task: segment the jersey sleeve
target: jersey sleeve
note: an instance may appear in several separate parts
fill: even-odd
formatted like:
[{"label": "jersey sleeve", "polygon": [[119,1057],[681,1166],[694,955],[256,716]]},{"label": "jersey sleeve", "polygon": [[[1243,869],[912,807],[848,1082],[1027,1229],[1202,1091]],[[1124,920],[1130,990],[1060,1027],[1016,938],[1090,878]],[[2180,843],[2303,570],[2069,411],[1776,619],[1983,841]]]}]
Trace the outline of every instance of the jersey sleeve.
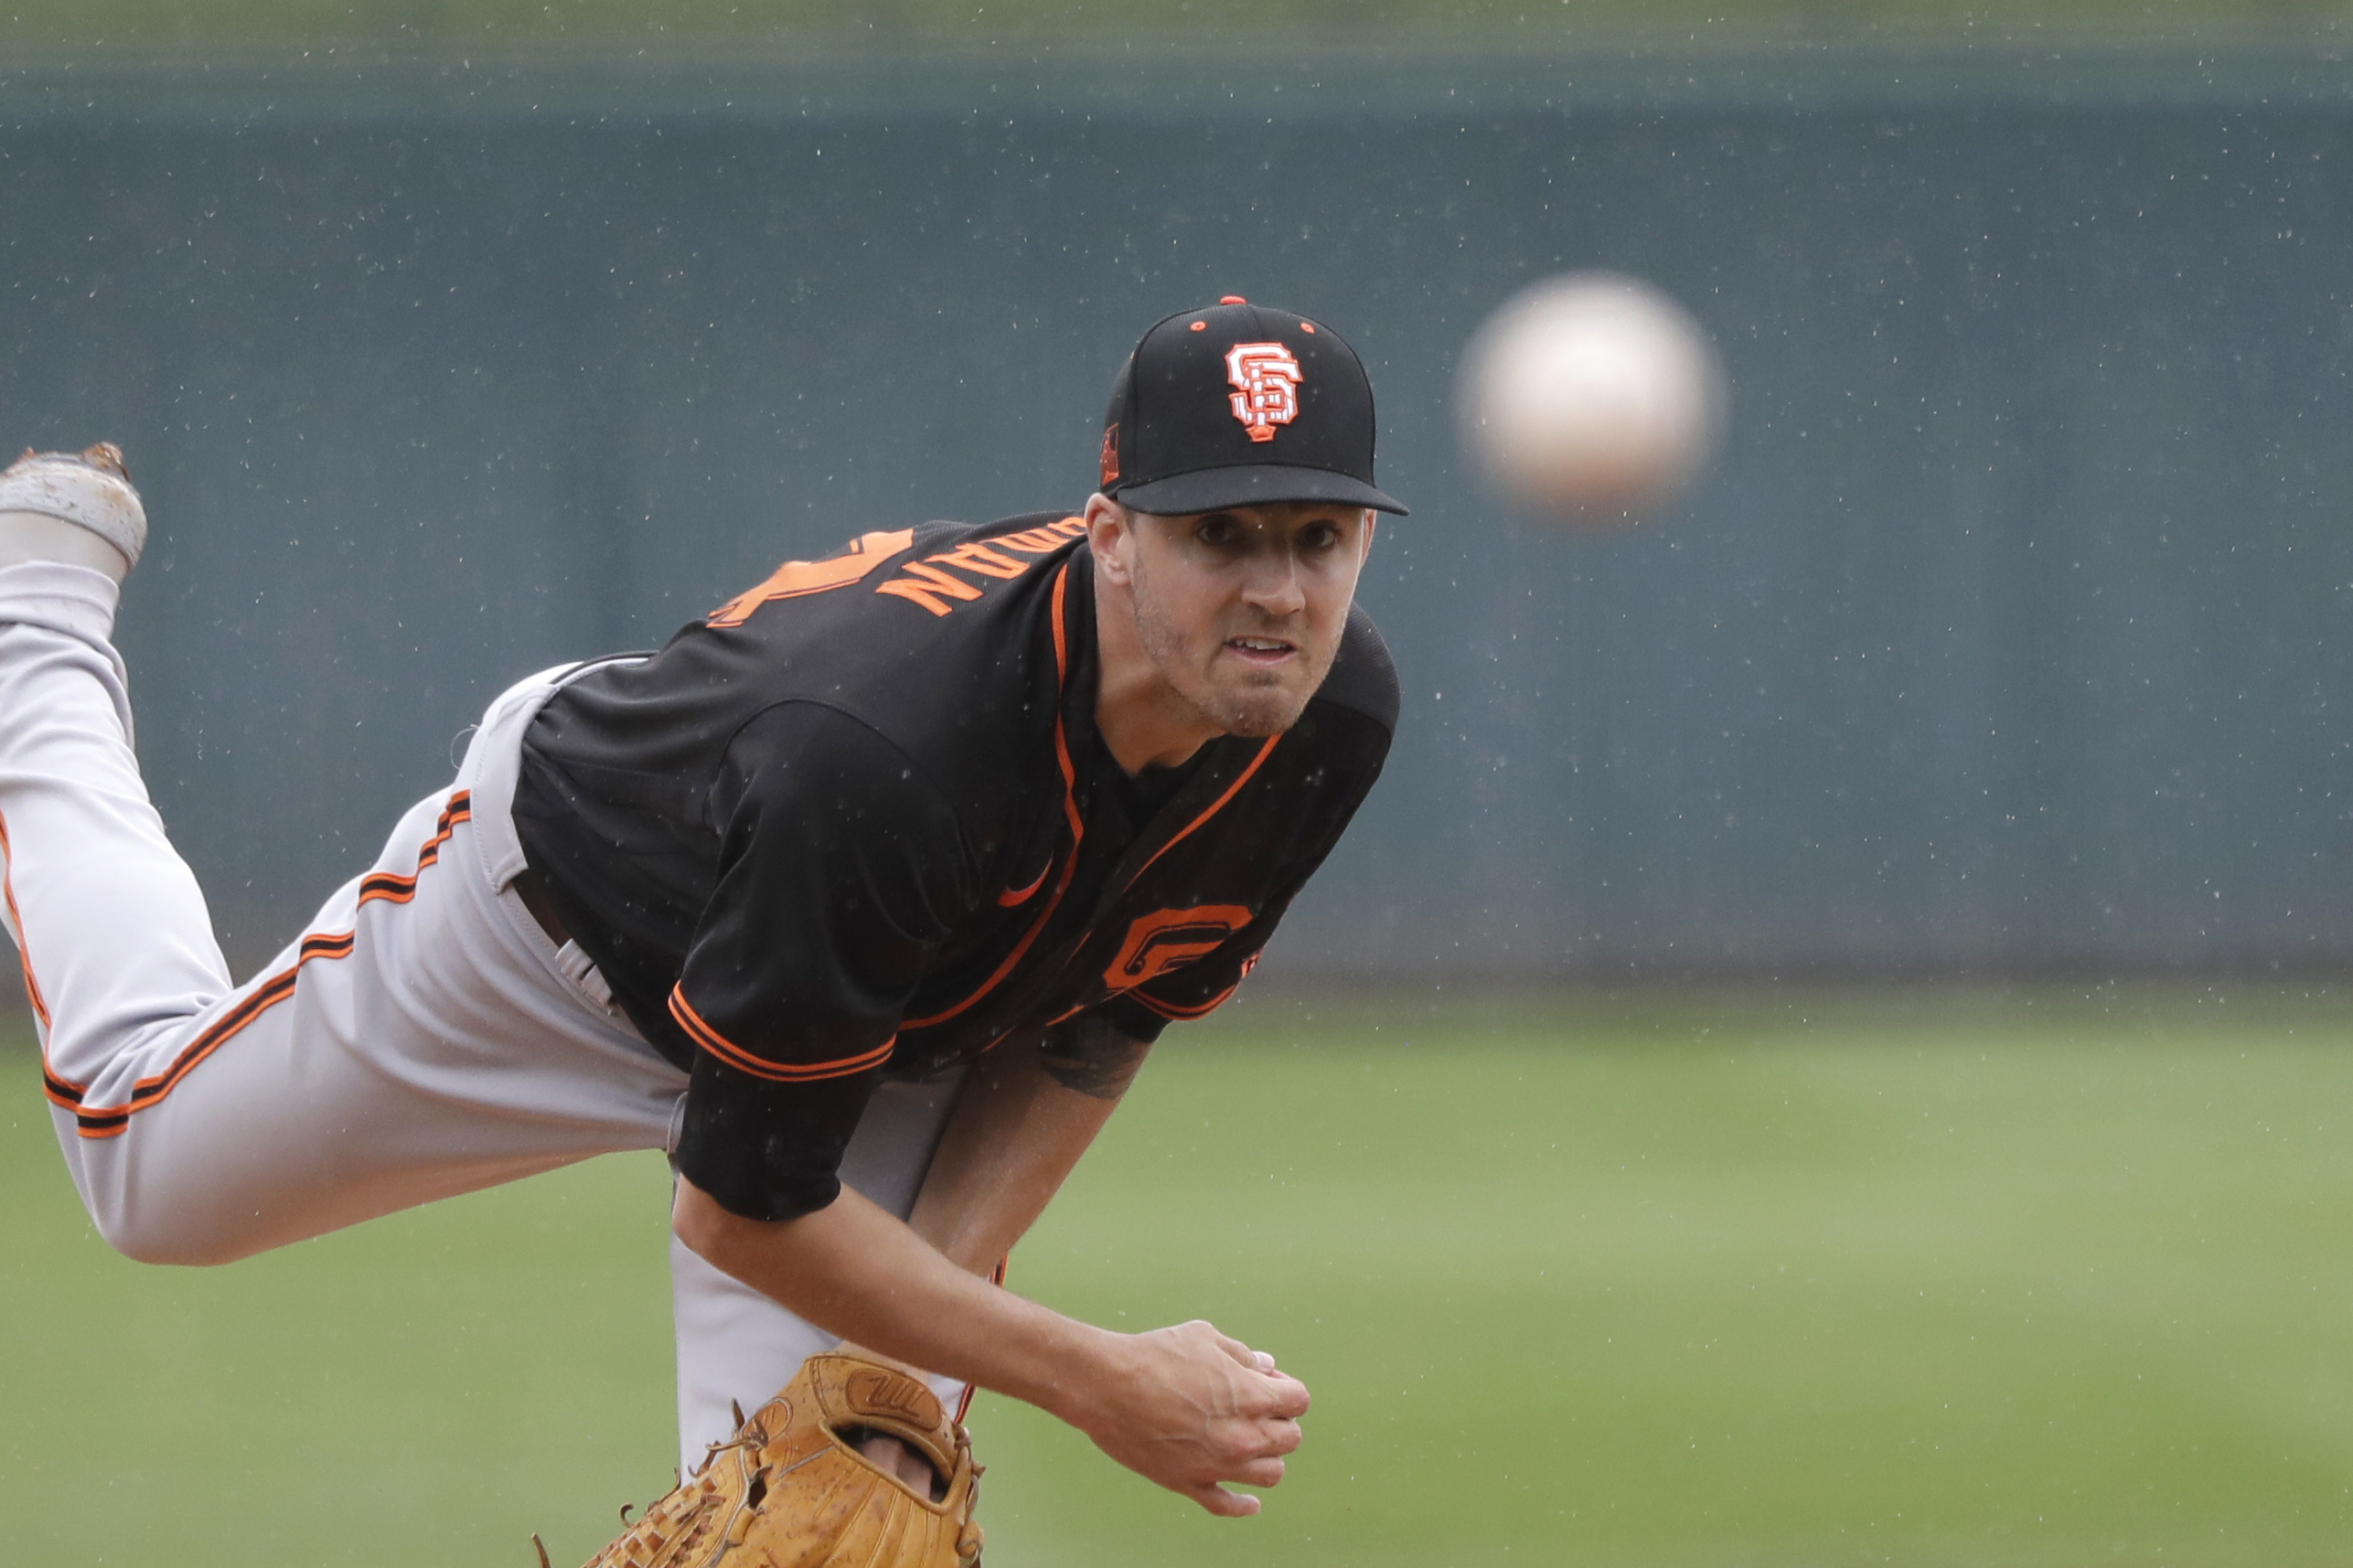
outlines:
[{"label": "jersey sleeve", "polygon": [[730,1211],[755,1220],[786,1220],[827,1206],[838,1196],[840,1156],[891,1053],[902,1010],[937,946],[974,904],[977,884],[952,806],[901,751],[858,721],[819,704],[794,703],[767,710],[737,735],[710,805],[722,837],[719,877],[689,949],[668,1009],[697,1047],[677,1157],[679,1171]]}]

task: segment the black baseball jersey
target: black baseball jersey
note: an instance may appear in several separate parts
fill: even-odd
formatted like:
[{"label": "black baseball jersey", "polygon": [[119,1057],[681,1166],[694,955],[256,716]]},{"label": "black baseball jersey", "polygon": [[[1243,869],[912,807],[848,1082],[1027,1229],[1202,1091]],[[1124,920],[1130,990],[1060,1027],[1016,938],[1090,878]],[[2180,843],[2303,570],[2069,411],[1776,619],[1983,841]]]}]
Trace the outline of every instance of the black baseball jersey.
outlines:
[{"label": "black baseball jersey", "polygon": [[1094,567],[1079,519],[1041,513],[977,528],[947,522],[865,536],[826,561],[790,563],[643,661],[602,666],[562,688],[527,731],[514,814],[527,858],[571,933],[647,1040],[691,1074],[678,1168],[731,1211],[762,1220],[794,1217],[832,1201],[841,1152],[879,1076],[925,1074],[1087,1012],[1140,1040],[1217,1008],[1253,965],[1290,900],[1327,854],[1380,772],[1398,709],[1395,669],[1370,619],[1353,611],[1332,673],[1294,729],[1272,740],[1219,738],[1181,766],[1128,776],[1095,731]]}]

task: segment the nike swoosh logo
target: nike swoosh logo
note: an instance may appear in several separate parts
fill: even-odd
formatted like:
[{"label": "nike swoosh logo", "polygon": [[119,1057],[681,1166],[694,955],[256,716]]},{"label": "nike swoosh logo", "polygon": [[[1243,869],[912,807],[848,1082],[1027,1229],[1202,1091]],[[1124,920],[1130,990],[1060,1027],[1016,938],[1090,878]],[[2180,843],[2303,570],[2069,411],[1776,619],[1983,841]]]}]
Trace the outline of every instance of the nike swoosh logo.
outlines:
[{"label": "nike swoosh logo", "polygon": [[1017,907],[1030,899],[1041,887],[1053,868],[1054,861],[1051,856],[1045,865],[1027,886],[1016,890],[1010,887],[998,895],[997,901],[1000,906],[1009,908]]}]

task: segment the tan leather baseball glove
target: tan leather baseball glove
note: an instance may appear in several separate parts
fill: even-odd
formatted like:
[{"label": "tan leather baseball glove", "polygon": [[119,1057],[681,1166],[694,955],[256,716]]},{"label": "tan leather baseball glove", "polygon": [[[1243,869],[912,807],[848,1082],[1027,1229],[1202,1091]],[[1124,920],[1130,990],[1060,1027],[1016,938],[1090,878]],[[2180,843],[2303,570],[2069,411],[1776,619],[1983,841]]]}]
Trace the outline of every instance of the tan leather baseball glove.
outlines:
[{"label": "tan leather baseball glove", "polygon": [[[733,1440],[715,1445],[704,1464],[589,1563],[587,1568],[979,1568],[983,1531],[972,1519],[980,1468],[971,1461],[968,1437],[924,1383],[893,1368],[846,1354],[811,1356],[783,1392],[743,1423]],[[925,1497],[858,1454],[856,1445],[877,1433],[897,1438],[933,1467],[943,1480]]]}]

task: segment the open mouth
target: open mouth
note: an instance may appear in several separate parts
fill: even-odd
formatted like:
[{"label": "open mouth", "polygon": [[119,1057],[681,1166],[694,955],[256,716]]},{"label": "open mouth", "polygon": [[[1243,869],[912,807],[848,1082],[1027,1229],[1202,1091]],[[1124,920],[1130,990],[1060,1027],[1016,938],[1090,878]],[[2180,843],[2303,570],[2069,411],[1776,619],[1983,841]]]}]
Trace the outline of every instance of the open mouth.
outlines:
[{"label": "open mouth", "polygon": [[1246,663],[1256,666],[1272,666],[1280,664],[1297,652],[1295,645],[1284,639],[1257,636],[1235,636],[1227,639],[1224,645],[1226,649]]}]

